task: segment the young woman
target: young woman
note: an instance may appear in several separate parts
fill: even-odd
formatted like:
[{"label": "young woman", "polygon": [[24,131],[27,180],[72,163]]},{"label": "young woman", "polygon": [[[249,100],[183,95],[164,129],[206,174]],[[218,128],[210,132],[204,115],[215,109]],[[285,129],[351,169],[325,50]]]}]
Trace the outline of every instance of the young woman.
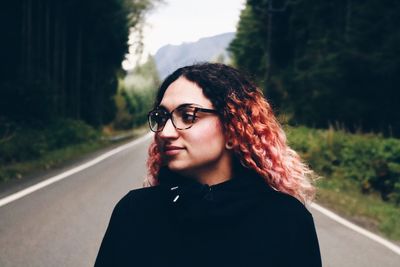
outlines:
[{"label": "young woman", "polygon": [[309,267],[322,266],[318,242],[312,216],[304,205],[312,200],[315,190],[312,184],[313,173],[287,144],[285,134],[274,116],[271,108],[259,89],[236,69],[220,64],[205,63],[180,68],[167,77],[159,89],[154,107],[148,116],[150,128],[155,134],[153,142],[150,146],[148,164],[149,175],[147,182],[150,187],[132,190],[115,207],[98,255],[95,266],[219,266],[305,266]]}]

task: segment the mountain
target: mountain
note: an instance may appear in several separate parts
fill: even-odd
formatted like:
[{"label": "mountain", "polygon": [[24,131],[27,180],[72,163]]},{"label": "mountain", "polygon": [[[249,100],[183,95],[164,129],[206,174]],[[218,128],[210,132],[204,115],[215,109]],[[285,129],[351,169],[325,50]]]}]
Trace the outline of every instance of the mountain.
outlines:
[{"label": "mountain", "polygon": [[154,57],[159,75],[160,78],[163,79],[177,68],[198,62],[211,61],[217,61],[227,63],[229,60],[229,56],[226,49],[235,36],[235,32],[231,32],[227,33],[221,34],[215,36],[202,38],[196,42],[184,43],[180,45],[167,45],[160,48],[156,53]]}]

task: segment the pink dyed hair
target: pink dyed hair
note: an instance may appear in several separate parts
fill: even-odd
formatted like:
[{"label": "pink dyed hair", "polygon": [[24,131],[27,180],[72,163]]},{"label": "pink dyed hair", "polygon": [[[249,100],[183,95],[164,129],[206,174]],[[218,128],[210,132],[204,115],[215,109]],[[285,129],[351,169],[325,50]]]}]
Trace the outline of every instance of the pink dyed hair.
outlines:
[{"label": "pink dyed hair", "polygon": [[[304,163],[296,152],[288,146],[286,136],[281,126],[274,115],[271,107],[264,97],[261,91],[252,84],[248,82],[242,83],[240,90],[240,97],[235,90],[230,90],[227,96],[224,100],[222,121],[227,139],[232,142],[234,154],[244,167],[252,169],[265,179],[268,184],[276,190],[292,195],[305,204],[312,201],[315,195],[315,189],[313,182],[316,176],[312,170]],[[162,163],[159,149],[155,137],[149,148],[149,155],[147,163],[148,169],[148,177],[145,185],[155,185],[159,184],[158,176]],[[224,68],[233,69],[226,66]]]}]

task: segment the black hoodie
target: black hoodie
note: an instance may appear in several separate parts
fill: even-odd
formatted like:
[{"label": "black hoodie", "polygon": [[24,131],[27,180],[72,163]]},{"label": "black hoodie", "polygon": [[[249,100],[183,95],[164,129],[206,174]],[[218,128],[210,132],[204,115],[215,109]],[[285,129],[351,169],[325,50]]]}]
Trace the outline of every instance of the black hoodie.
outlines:
[{"label": "black hoodie", "polygon": [[114,210],[96,260],[95,266],[149,266],[185,267],[206,266],[210,267],[237,266],[249,267],[254,266],[321,266],[320,252],[312,216],[302,203],[293,197],[273,190],[262,178],[254,174],[237,176],[225,182],[211,186],[201,184],[182,177],[164,179],[159,186],[133,190],[120,200]]}]

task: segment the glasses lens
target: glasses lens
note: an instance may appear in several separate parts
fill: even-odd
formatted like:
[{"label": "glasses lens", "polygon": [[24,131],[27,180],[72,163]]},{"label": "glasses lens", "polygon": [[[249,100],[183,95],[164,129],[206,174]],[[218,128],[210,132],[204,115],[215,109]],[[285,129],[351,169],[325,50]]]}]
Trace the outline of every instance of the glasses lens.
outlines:
[{"label": "glasses lens", "polygon": [[168,116],[166,112],[162,110],[154,110],[150,112],[148,118],[150,129],[155,132],[160,131],[161,131],[165,124],[168,119]]},{"label": "glasses lens", "polygon": [[173,120],[175,125],[177,129],[186,129],[190,128],[193,124],[196,117],[195,112],[195,108],[193,107],[183,107],[175,110],[172,115]]}]

